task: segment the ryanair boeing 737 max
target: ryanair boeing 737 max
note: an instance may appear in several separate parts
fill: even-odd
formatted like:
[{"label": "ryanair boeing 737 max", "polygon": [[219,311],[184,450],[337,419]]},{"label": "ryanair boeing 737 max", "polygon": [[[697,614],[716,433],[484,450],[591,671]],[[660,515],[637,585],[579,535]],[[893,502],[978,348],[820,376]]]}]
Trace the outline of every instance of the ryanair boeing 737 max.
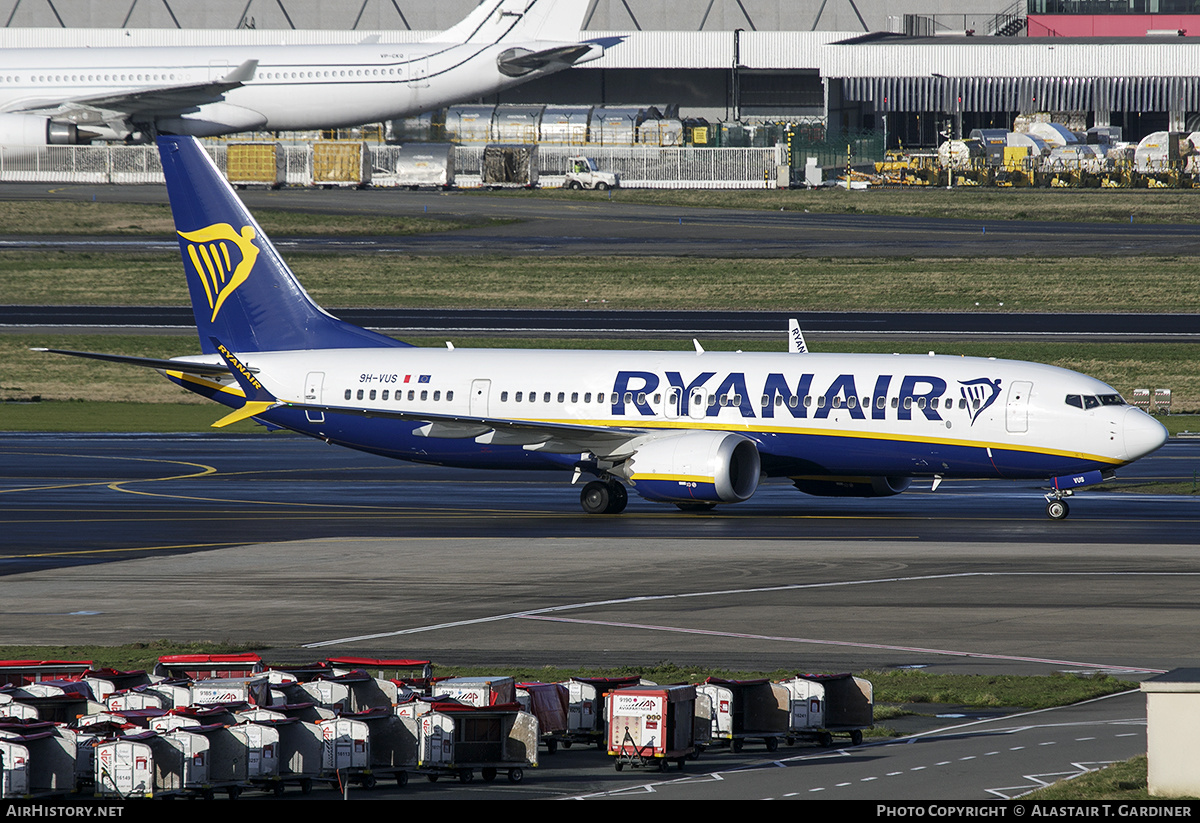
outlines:
[{"label": "ryanair boeing 737 max", "polygon": [[916,479],[992,478],[1048,481],[1047,512],[1053,519],[1067,516],[1066,496],[1164,445],[1165,428],[1143,411],[1126,404],[1115,389],[1083,374],[1036,363],[965,357],[855,354],[499,350],[418,348],[334,318],[312,301],[200,145],[191,137],[160,137],[158,141],[203,354],[169,360],[87,355],[154,367],[179,385],[234,409],[216,425],[249,417],[340,445],[413,462],[502,470],[554,469],[595,477],[582,488],[581,503],[589,514],[622,511],[630,489],[645,498],[691,509],[746,501],[765,477],[786,477],[802,492],[819,495],[885,496],[902,492]]}]

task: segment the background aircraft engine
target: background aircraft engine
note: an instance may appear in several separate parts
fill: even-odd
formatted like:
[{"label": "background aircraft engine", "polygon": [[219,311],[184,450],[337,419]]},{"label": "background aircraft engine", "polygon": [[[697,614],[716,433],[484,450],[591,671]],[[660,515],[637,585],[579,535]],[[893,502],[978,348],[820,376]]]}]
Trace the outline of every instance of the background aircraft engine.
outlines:
[{"label": "background aircraft engine", "polygon": [[703,432],[697,431],[652,440],[638,447],[634,456],[615,470],[628,479],[636,492],[648,500],[675,503],[733,503],[746,500],[755,492],[760,478],[761,462],[756,444],[748,438],[725,432]]},{"label": "background aircraft engine", "polygon": [[0,114],[0,145],[13,146],[39,146],[80,144],[80,140],[77,127],[71,123],[54,122],[48,118],[32,115],[10,114]]},{"label": "background aircraft engine", "polygon": [[841,497],[884,497],[897,495],[911,487],[912,478],[878,476],[876,477],[840,477],[835,479],[791,478],[795,486],[799,491],[816,496]]}]

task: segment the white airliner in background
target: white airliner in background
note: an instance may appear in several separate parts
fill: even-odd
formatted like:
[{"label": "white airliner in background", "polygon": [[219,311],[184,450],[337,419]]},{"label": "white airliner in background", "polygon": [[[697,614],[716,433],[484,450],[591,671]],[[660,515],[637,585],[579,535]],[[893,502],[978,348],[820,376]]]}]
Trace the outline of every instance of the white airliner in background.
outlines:
[{"label": "white airliner in background", "polygon": [[311,300],[200,145],[191,137],[157,138],[203,354],[167,360],[64,351],[155,368],[183,387],[235,409],[215,425],[248,418],[363,451],[424,463],[503,470],[552,469],[595,477],[582,488],[581,504],[588,513],[617,513],[625,507],[629,488],[644,498],[696,510],[748,500],[765,477],[788,477],[799,491],[819,495],[885,496],[902,492],[916,479],[999,478],[1048,480],[1047,511],[1053,519],[1067,516],[1066,496],[1162,446],[1168,433],[1153,417],[1125,403],[1113,388],[1083,374],[1030,362],[939,356],[804,353],[795,328],[791,353],[691,352],[446,349],[418,348],[339,320]]},{"label": "white airliner in background", "polygon": [[0,145],[25,146],[84,143],[92,139],[141,140],[163,133],[209,136],[246,131],[288,131],[345,127],[384,121],[474,99],[602,56],[603,46],[578,40],[588,0],[484,0],[467,18],[443,33],[416,44],[298,45],[161,48],[154,47],[9,49],[0,51]]}]

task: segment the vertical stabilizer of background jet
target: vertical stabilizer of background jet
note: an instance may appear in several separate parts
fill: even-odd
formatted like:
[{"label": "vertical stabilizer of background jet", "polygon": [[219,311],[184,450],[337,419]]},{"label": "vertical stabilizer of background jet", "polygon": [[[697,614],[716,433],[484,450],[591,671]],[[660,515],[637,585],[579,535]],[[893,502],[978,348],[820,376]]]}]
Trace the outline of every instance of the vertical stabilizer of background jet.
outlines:
[{"label": "vertical stabilizer of background jet", "polygon": [[160,136],[158,145],[202,349],[206,354],[215,352],[211,338],[218,338],[235,352],[340,348],[394,347],[408,345],[345,322],[326,313],[309,297],[203,148],[192,137]]},{"label": "vertical stabilizer of background jet", "polygon": [[467,44],[490,44],[500,42],[523,42],[540,41],[573,42],[578,41],[586,12],[592,0],[485,0],[469,15],[453,27],[425,40],[429,43]]}]

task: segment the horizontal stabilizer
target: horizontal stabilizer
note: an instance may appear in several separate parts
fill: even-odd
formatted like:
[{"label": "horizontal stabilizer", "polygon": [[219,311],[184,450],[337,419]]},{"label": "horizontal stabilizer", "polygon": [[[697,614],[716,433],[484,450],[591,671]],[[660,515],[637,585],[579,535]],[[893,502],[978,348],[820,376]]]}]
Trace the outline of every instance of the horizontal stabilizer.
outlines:
[{"label": "horizontal stabilizer", "polygon": [[191,374],[208,375],[226,375],[231,372],[225,364],[192,363],[182,360],[173,360],[119,355],[48,348],[33,348],[32,351],[55,353],[169,371],[178,371]]},{"label": "horizontal stabilizer", "polygon": [[518,77],[532,72],[550,67],[559,68],[593,60],[602,56],[604,51],[600,45],[582,43],[552,48],[534,52],[526,49],[514,48],[502,52],[497,58],[498,69],[507,76]]}]

